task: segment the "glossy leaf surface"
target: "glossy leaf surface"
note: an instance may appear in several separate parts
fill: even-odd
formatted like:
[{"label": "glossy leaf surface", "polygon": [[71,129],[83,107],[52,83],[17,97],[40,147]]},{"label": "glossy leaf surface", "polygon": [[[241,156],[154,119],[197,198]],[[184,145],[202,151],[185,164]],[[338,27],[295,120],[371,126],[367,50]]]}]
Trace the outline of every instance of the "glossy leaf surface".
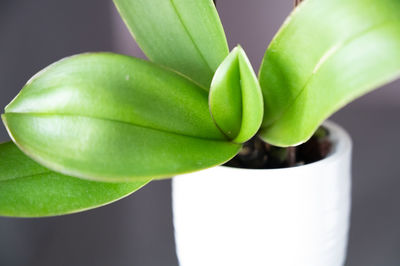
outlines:
[{"label": "glossy leaf surface", "polygon": [[230,53],[217,70],[212,82],[209,99],[210,110],[214,120],[218,126],[229,138],[238,143],[242,143],[248,140],[257,133],[261,124],[263,116],[263,100],[261,90],[257,78],[249,61],[245,53],[239,45]]},{"label": "glossy leaf surface", "polygon": [[104,183],[82,180],[78,178],[62,175],[51,171],[37,164],[19,150],[12,142],[0,144],[0,216],[29,217],[52,216],[73,213],[101,206],[124,197],[137,190],[149,182],[150,180],[114,184],[110,183]]},{"label": "glossy leaf surface", "polygon": [[260,71],[259,77],[264,96],[265,108],[262,136],[269,143],[280,146],[288,146],[298,144],[306,141],[323,121],[334,112],[356,98],[400,76],[400,0],[384,0],[380,1],[368,0],[306,0],[299,6],[287,20],[274,39],[267,50]]},{"label": "glossy leaf surface", "polygon": [[108,53],[78,55],[62,60],[50,66],[31,79],[12,103],[6,107],[6,113],[2,118],[16,144],[28,155],[48,168],[61,173],[99,181],[129,181],[152,177],[159,178],[202,169],[221,164],[233,157],[239,148],[239,145],[228,142],[213,122],[209,113],[207,92],[184,77],[148,62],[125,56]]},{"label": "glossy leaf surface", "polygon": [[132,34],[141,48],[151,61],[164,65],[183,73],[202,85],[208,90],[213,75],[218,66],[228,54],[228,47],[223,28],[212,0],[198,0],[194,1],[180,0],[114,0],[115,5]]}]

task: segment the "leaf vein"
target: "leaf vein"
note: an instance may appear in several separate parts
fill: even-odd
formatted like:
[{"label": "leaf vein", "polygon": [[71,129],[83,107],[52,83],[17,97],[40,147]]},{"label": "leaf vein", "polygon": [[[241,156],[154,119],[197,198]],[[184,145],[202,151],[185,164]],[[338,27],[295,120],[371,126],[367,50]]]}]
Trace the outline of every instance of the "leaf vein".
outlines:
[{"label": "leaf vein", "polygon": [[46,171],[39,173],[26,175],[20,176],[11,177],[7,178],[3,178],[0,180],[0,184],[2,182],[10,181],[11,180],[27,178],[43,175],[50,175],[51,173],[51,171],[47,170]]},{"label": "leaf vein", "polygon": [[315,76],[325,63],[343,48],[350,44],[354,41],[364,36],[365,35],[389,24],[392,22],[397,22],[394,20],[389,20],[373,25],[370,27],[347,39],[334,45],[327,50],[321,57],[319,61],[318,61],[309,77],[307,79],[305,83],[298,93],[293,99],[281,113],[269,126],[265,127],[266,130],[271,127],[285,115],[291,107],[297,102],[301,95],[305,92],[313,77]]},{"label": "leaf vein", "polygon": [[207,66],[209,69],[211,74],[213,73],[213,69],[205,58],[205,57],[196,43],[193,38],[183,20],[175,4],[174,5],[174,0],[170,0],[171,5],[175,12],[185,31],[193,44],[193,45],[199,54],[201,58]]},{"label": "leaf vein", "polygon": [[99,117],[87,115],[70,114],[56,113],[41,113],[25,112],[27,113],[21,112],[9,112],[5,114],[9,114],[23,115],[38,116],[72,116],[86,118],[101,120],[118,123],[126,124],[131,126],[140,127],[146,129],[152,130],[175,135],[180,136],[198,139],[210,141],[228,142],[227,141],[229,140],[224,140],[218,139],[208,138],[197,136],[179,133],[178,132],[168,131],[163,129],[159,129],[154,127],[137,124],[132,123],[130,122],[118,120],[110,118]]}]

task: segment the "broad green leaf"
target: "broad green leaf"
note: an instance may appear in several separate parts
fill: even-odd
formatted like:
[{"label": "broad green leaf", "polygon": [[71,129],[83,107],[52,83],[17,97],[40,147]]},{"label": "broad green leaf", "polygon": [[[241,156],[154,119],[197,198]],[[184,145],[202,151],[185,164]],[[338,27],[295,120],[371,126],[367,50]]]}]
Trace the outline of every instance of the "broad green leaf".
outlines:
[{"label": "broad green leaf", "polygon": [[0,144],[0,216],[29,217],[52,216],[73,213],[98,207],[110,203],[128,195],[139,189],[150,181],[150,179],[146,180],[126,183],[117,183],[117,184],[88,181],[55,173],[37,164],[19,150],[12,142]]},{"label": "broad green leaf", "polygon": [[242,143],[248,140],[256,134],[260,127],[263,116],[263,100],[260,86],[251,64],[242,48],[238,46],[230,53],[217,70],[211,84],[209,99],[210,110],[214,120],[220,129],[231,139],[237,143]]},{"label": "broad green leaf", "polygon": [[260,71],[259,77],[264,96],[265,110],[263,125],[261,135],[268,143],[285,147],[305,142],[325,119],[340,108],[360,96],[400,76],[400,1],[396,0],[306,0],[291,14],[270,45],[266,52]]},{"label": "broad green leaf", "polygon": [[180,0],[113,0],[120,14],[134,37],[141,48],[151,61],[164,65],[183,73],[202,85],[208,90],[212,78],[215,71],[224,58],[228,55],[228,47],[223,28],[212,0],[198,0],[194,1]]},{"label": "broad green leaf", "polygon": [[69,175],[99,181],[132,181],[150,177],[159,178],[202,169],[221,164],[233,157],[240,147],[235,144],[228,142],[213,122],[208,109],[208,96],[206,91],[182,76],[148,62],[130,57],[108,53],[80,55],[61,60],[42,71],[29,81],[18,96],[6,108],[6,113],[2,118],[16,144],[29,156],[48,168]]}]

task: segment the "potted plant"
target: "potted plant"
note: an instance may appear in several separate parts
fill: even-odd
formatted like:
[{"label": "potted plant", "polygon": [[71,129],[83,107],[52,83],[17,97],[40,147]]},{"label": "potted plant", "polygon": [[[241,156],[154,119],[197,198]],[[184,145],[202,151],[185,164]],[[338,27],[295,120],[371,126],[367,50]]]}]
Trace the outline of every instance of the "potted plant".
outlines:
[{"label": "potted plant", "polygon": [[[284,164],[299,164],[293,157],[301,151],[292,147],[308,141],[327,117],[342,106],[369,91],[396,78],[400,72],[400,4],[397,0],[371,1],[352,0],[304,1],[289,17],[268,48],[257,79],[243,49],[239,46],[229,52],[222,26],[212,1],[184,1],[114,0],[117,8],[150,62],[110,53],[83,54],[61,60],[40,72],[29,81],[18,96],[8,105],[2,118],[14,142],[0,144],[0,215],[24,217],[58,215],[79,211],[108,203],[133,192],[152,180],[196,171],[226,163],[239,153],[239,161],[247,154],[242,148],[263,146],[269,157]],[[239,265],[247,264],[242,258],[252,259],[255,265],[323,265],[341,265],[344,257],[348,224],[350,176],[349,171],[351,145],[348,137],[339,127],[328,123],[327,128],[332,150],[325,159],[307,165],[275,170],[247,170],[222,167],[213,172],[203,172],[205,177],[183,176],[174,180],[175,225],[182,224],[182,229],[176,226],[178,250],[182,265],[198,264],[204,256],[208,264],[227,265],[227,253]],[[259,220],[262,231],[261,243],[243,243],[253,251],[242,257],[238,249],[240,241],[232,237],[232,230],[221,235],[221,228],[232,226],[232,217],[249,222],[236,232],[246,240],[253,241],[246,232],[257,224],[251,215],[260,211],[256,208],[266,208],[266,216]],[[219,220],[223,227],[188,224],[197,212],[202,217],[207,214],[205,221]],[[280,228],[287,229],[295,241],[290,245],[276,234],[272,241],[265,241]],[[213,248],[204,254],[207,242],[184,242],[198,229]],[[326,132],[322,129],[316,134],[317,144],[326,143]],[[225,196],[211,192],[220,185],[228,190]],[[243,191],[248,181],[254,190],[247,195]],[[293,220],[270,219],[283,213]],[[213,216],[221,213],[234,214],[226,219]],[[324,212],[326,206],[333,206],[333,212]]]}]

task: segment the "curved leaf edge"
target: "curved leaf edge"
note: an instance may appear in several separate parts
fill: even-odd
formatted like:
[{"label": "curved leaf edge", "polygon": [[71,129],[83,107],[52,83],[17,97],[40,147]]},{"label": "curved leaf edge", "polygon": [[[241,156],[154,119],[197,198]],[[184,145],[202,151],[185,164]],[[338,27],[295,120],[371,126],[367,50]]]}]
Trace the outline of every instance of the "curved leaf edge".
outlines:
[{"label": "curved leaf edge", "polygon": [[[256,135],[259,131],[261,127],[264,110],[264,105],[261,87],[260,87],[257,76],[255,73],[250,61],[241,45],[237,45],[227,56],[221,64],[221,66],[228,60],[232,61],[237,63],[238,67],[239,77],[239,81],[242,86],[242,76],[244,71],[243,68],[247,67],[250,71],[253,79],[256,83],[257,89],[257,93],[260,98],[259,106],[262,110],[259,118],[259,122],[250,135],[243,133],[244,129],[247,125],[244,125],[243,120],[243,116],[248,113],[245,111],[246,107],[243,99],[246,93],[242,88],[241,90],[241,95],[242,99],[241,104],[241,122],[239,126],[238,125],[239,130],[236,136],[232,137],[228,136],[221,128],[218,124],[213,114],[212,107],[212,90],[210,90],[209,97],[209,109],[212,119],[216,126],[226,137],[228,139],[234,143],[238,144],[242,144],[250,139]],[[214,76],[212,83],[215,82],[214,78],[215,78],[219,69],[218,68]],[[213,87],[213,85],[210,86]]]},{"label": "curved leaf edge", "polygon": [[[149,179],[169,179],[176,175],[186,174],[199,171],[213,167],[221,165],[227,162],[233,158],[241,149],[241,145],[232,142],[216,140],[205,140],[209,141],[229,144],[236,147],[230,156],[227,156],[226,159],[215,164],[211,164],[206,167],[199,168],[188,171],[177,171],[166,174],[155,175],[147,176],[135,176],[133,181],[133,177],[118,177],[120,178],[113,177],[112,179],[101,177],[94,177],[90,175],[83,174],[78,171],[72,171],[61,167],[57,164],[51,163],[43,159],[38,156],[33,152],[28,149],[24,148],[15,137],[9,128],[7,120],[6,115],[2,114],[1,118],[4,124],[11,139],[22,152],[29,157],[39,164],[54,171],[65,175],[72,176],[85,180],[101,182],[108,183],[120,183],[124,182],[145,181]],[[187,136],[182,136],[184,137],[196,139],[195,137]]]},{"label": "curved leaf edge", "polygon": [[[279,137],[274,137],[280,134],[277,129],[273,134],[275,136],[270,136],[269,132],[271,128],[274,128],[275,124],[279,121],[302,94],[306,91],[307,82],[294,98],[280,114],[275,119],[270,121],[265,125],[264,120],[261,126],[260,130],[258,134],[261,139],[269,144],[281,147],[288,147],[300,145],[308,141],[324,121],[341,109],[359,98],[379,88],[397,80],[400,79],[400,68],[397,73],[392,73],[373,83],[368,86],[362,92],[347,97],[341,101],[337,102],[335,106],[332,107],[330,112],[328,112],[322,117],[316,120],[313,127],[294,140],[287,139],[286,141],[282,141]],[[261,79],[261,74],[267,53],[271,50],[271,46],[275,45],[276,41],[280,35],[281,32],[285,30],[297,13],[302,11],[303,8],[306,8],[309,1],[305,0],[300,2],[298,6],[290,13],[278,30],[269,44],[264,54],[264,56],[259,69],[258,78]],[[350,38],[346,41],[342,41],[339,46],[336,45],[327,50],[315,67],[315,69],[319,69],[325,61],[329,60],[332,55],[342,46],[354,40],[356,38]],[[379,26],[384,25],[388,22],[399,22],[399,20],[390,19],[373,26],[360,33],[354,37],[357,37]]]},{"label": "curved leaf edge", "polygon": [[[231,141],[239,134],[241,126],[242,120],[242,113],[240,119],[240,125],[237,125],[238,131],[235,136],[229,136],[229,133],[225,132],[222,128],[218,123],[213,110],[213,106],[214,98],[213,96],[215,91],[215,83],[219,84],[221,79],[220,73],[223,72],[224,76],[232,70],[232,64],[238,64],[238,68],[239,66],[238,56],[239,50],[236,46],[225,58],[221,63],[214,74],[213,78],[211,82],[208,100],[209,112],[215,125],[228,140]],[[240,110],[242,111],[242,107],[241,105]],[[233,130],[230,128],[229,132]],[[240,76],[240,71],[239,74]]]},{"label": "curved leaf edge", "polygon": [[[66,215],[77,214],[83,212],[90,211],[98,208],[107,206],[130,196],[145,186],[153,180],[150,179],[145,183],[134,190],[126,194],[112,200],[100,204],[94,205],[90,207],[80,208],[70,211],[48,214],[33,214],[23,213],[19,214],[13,213],[0,212],[0,217],[17,218],[44,218],[57,217]],[[84,181],[103,183],[111,183],[109,182],[103,182],[90,180],[86,180],[82,179]],[[51,175],[51,172],[47,173],[43,175]],[[15,180],[13,179],[9,179],[11,180],[7,180],[4,182]],[[29,177],[21,177],[21,179],[26,178],[31,178]],[[117,182],[119,183],[115,183],[115,184],[119,184],[123,182]],[[78,178],[76,177],[69,177],[72,178]],[[0,181],[0,185],[2,181]],[[65,176],[68,177],[70,176]],[[15,178],[18,179],[20,178]]]},{"label": "curved leaf edge", "polygon": [[[191,40],[195,48],[204,62],[207,67],[210,71],[210,78],[199,78],[196,80],[188,75],[189,74],[184,74],[178,70],[169,66],[165,64],[159,64],[166,68],[177,72],[190,79],[195,83],[208,92],[212,77],[216,70],[211,65],[203,51],[199,48],[190,32],[187,29],[184,23],[180,17],[180,20],[188,36]],[[227,39],[225,31],[215,4],[213,0],[206,0],[211,8],[212,15],[217,23],[218,33],[223,36],[224,56],[227,56],[229,52],[229,48]],[[128,22],[128,19],[123,16],[122,8],[118,0],[113,0],[113,3],[117,11],[133,39],[146,56],[151,62],[155,61],[153,57],[146,52],[142,44],[137,41],[137,38],[133,30]],[[178,11],[173,0],[169,0],[175,11],[179,18],[180,16]]]},{"label": "curved leaf edge", "polygon": [[400,68],[398,72],[387,76],[378,81],[374,84],[371,84],[368,89],[364,90],[361,94],[351,97],[347,98],[340,102],[337,102],[337,105],[328,113],[323,117],[315,121],[314,126],[310,130],[303,134],[300,138],[296,138],[296,141],[291,140],[283,141],[278,137],[270,136],[270,129],[275,125],[273,124],[266,127],[262,127],[259,132],[258,135],[262,140],[272,145],[280,147],[288,147],[301,145],[309,140],[315,132],[322,124],[325,121],[332,115],[344,107],[351,103],[356,99],[365,95],[385,85],[400,79]]},{"label": "curved leaf edge", "polygon": [[[256,135],[259,131],[261,127],[263,119],[264,111],[264,104],[262,91],[256,74],[255,73],[250,61],[245,52],[243,48],[238,44],[239,54],[238,52],[239,68],[240,74],[242,77],[243,68],[247,66],[250,71],[254,82],[257,87],[255,91],[259,98],[258,107],[260,112],[258,118],[259,122],[256,123],[256,125],[253,125],[252,133],[248,134],[247,135],[243,133],[246,126],[243,122],[243,116],[247,114],[246,110],[245,112],[246,105],[245,101],[242,101],[242,122],[239,133],[233,140],[234,143],[243,143],[247,141]],[[246,92],[242,89],[242,95],[243,99],[248,98],[244,96]],[[251,114],[254,115],[256,114]]]},{"label": "curved leaf edge", "polygon": [[[80,56],[93,56],[97,55],[104,56],[120,56],[124,57],[147,64],[174,74],[192,83],[202,89],[206,92],[208,92],[208,89],[184,74],[176,70],[166,66],[146,60],[139,58],[127,55],[110,52],[86,52],[82,53],[76,54],[70,56],[64,57],[56,61],[45,67],[35,74],[27,81],[23,87],[24,88],[34,82],[47,72],[55,67],[59,65],[63,65],[65,62]],[[170,134],[174,134],[180,136],[192,137],[200,139],[210,140],[215,141],[231,141],[221,130],[217,125],[217,127],[221,134],[221,138],[212,138],[214,137],[206,138],[203,136],[199,136],[187,134],[155,128],[133,123],[129,123],[135,126],[157,130],[161,132],[165,132]],[[20,93],[19,93],[4,107],[5,113],[17,113],[15,112],[9,112],[7,111],[14,101],[18,98]],[[53,113],[34,113],[41,115],[50,115]],[[128,123],[123,121],[115,121],[123,123]],[[102,119],[104,118],[98,117],[92,117],[95,118]],[[216,125],[215,120],[213,125]],[[64,115],[61,112],[60,115]]]},{"label": "curved leaf edge", "polygon": [[[153,180],[149,179],[131,189],[129,189],[127,193],[120,193],[123,195],[116,197],[109,201],[106,200],[103,202],[89,206],[90,207],[75,208],[68,211],[56,211],[45,213],[41,213],[39,212],[34,214],[29,212],[8,211],[0,210],[0,217],[21,218],[36,218],[53,217],[66,215],[73,214],[94,209],[105,206],[120,200],[129,196],[143,187]],[[0,180],[0,185],[6,183],[19,182],[25,179],[47,178],[51,178],[50,175],[55,175],[61,178],[68,180],[74,180],[74,182],[80,182],[88,184],[99,185],[106,185],[110,183],[83,180],[76,177],[68,176],[43,168],[43,172],[17,177],[8,178]],[[116,186],[121,185],[131,185],[136,184],[141,181],[135,181],[137,182],[121,183],[115,183]],[[0,146],[10,144],[13,142],[5,142],[0,144]],[[31,160],[28,156],[27,160]],[[16,144],[17,149],[18,147]]]}]

